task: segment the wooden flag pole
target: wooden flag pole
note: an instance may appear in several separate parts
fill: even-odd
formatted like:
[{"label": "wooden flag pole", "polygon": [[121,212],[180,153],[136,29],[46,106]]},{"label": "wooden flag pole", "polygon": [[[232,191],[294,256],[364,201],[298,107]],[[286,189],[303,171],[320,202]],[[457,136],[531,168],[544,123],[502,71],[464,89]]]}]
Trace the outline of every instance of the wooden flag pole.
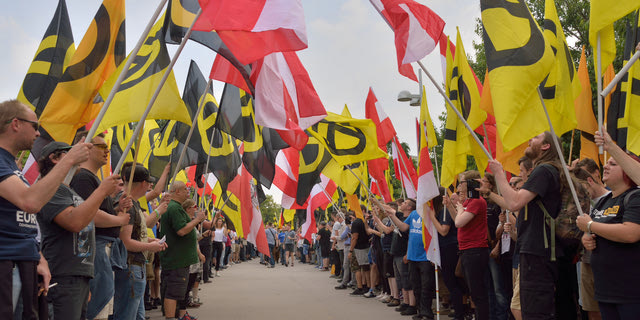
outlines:
[{"label": "wooden flag pole", "polygon": [[572,158],[572,152],[573,148],[574,140],[575,129],[572,129],[571,139],[570,146],[568,162],[568,164],[571,164]]},{"label": "wooden flag pole", "polygon": [[561,162],[562,170],[563,170],[572,194],[573,199],[575,203],[579,213],[579,215],[583,215],[584,213],[582,210],[577,194],[566,163],[562,154],[562,150],[551,121],[543,98],[539,88],[537,88],[537,91],[550,127],[550,131],[553,136],[553,144],[555,147]]},{"label": "wooden flag pole", "polygon": [[[94,136],[97,130],[99,125],[107,111],[111,103],[119,89],[122,82],[125,78],[134,59],[137,55],[147,36],[167,1],[168,0],[161,0],[156,10],[149,21],[142,34],[131,53],[130,54],[131,59],[127,59],[121,73],[117,78],[115,83],[96,118],[93,123],[85,139],[84,143],[90,143]],[[71,169],[65,178],[64,183],[69,184],[75,173],[78,166],[76,165]],[[113,174],[118,174],[122,163],[120,163],[114,170]],[[129,150],[123,153],[123,157],[124,159]]]},{"label": "wooden flag pole", "polygon": [[202,111],[205,104],[205,99],[208,89],[212,82],[212,79],[209,79],[207,83],[205,91],[201,97],[201,101],[200,102],[197,110],[193,117],[191,126],[185,142],[180,154],[178,161],[171,179],[169,184],[173,183],[180,169],[181,164],[184,157],[193,133],[197,124],[198,117]]},{"label": "wooden flag pole", "polygon": [[[137,165],[138,152],[135,152],[135,153],[133,157],[133,163],[131,169],[130,175],[128,179],[128,183],[127,188],[125,194],[130,195],[131,191],[135,169]],[[136,149],[134,150],[139,150],[139,148],[142,138],[141,136],[142,132],[140,132],[140,134],[132,140],[136,140]]]},{"label": "wooden flag pole", "polygon": [[[597,94],[598,119],[598,128],[603,128],[603,103],[602,86],[602,82],[601,75],[602,77],[601,54],[601,44],[600,31],[597,34],[597,60],[595,68],[596,68]],[[603,154],[604,150],[602,146],[599,146],[599,154]]]},{"label": "wooden flag pole", "polygon": [[[138,135],[142,128],[142,125],[146,119],[161,90],[169,76],[178,58],[191,35],[195,23],[202,12],[202,9],[199,9],[191,25],[187,31],[169,64],[160,82],[141,117],[134,131],[133,136]],[[134,141],[130,139],[118,163],[114,169],[114,174],[118,174],[121,168],[127,153],[129,152]],[[95,126],[98,122],[97,118],[93,125]],[[134,60],[128,58],[128,62]],[[129,69],[124,67],[123,71]]]},{"label": "wooden flag pole", "polygon": [[607,86],[608,87],[604,88],[600,94],[603,98],[606,97],[621,80],[631,67],[640,57],[640,51],[636,51],[636,52],[630,59],[623,67],[615,76],[612,80]]},{"label": "wooden flag pole", "polygon": [[437,152],[435,146],[432,149],[434,153],[435,169],[436,177],[438,185],[440,185],[440,175],[439,171],[438,166]]},{"label": "wooden flag pole", "polygon": [[472,128],[471,128],[458,109],[453,105],[452,101],[448,98],[443,90],[437,82],[422,63],[421,61],[417,61],[418,64],[426,74],[429,78],[438,91],[453,110],[456,114],[460,120],[471,134],[471,135],[475,140],[476,142],[481,148],[489,160],[493,160],[491,153],[485,148],[483,144],[479,139]]},{"label": "wooden flag pole", "polygon": [[[374,200],[380,209],[385,210],[379,205],[378,200],[374,197],[372,192],[368,187],[362,180],[349,166],[345,166],[357,179],[364,188],[365,188],[369,195],[369,198]],[[389,219],[394,227],[394,232],[398,232],[398,228],[393,221],[393,220]]]}]

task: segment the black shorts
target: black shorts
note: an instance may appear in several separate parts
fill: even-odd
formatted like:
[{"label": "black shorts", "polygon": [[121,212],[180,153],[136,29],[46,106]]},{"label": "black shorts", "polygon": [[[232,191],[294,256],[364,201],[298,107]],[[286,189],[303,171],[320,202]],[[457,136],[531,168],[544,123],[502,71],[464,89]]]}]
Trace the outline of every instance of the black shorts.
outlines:
[{"label": "black shorts", "polygon": [[184,267],[186,268],[182,268],[171,270],[162,270],[161,276],[162,282],[162,286],[164,290],[164,298],[179,301],[183,300],[187,291],[188,282],[189,278],[189,267]]},{"label": "black shorts", "polygon": [[294,244],[292,243],[285,243],[285,251],[292,252],[294,252]]},{"label": "black shorts", "polygon": [[384,252],[383,255],[382,272],[384,273],[385,277],[390,278],[394,277],[394,275],[393,256],[388,252]]}]

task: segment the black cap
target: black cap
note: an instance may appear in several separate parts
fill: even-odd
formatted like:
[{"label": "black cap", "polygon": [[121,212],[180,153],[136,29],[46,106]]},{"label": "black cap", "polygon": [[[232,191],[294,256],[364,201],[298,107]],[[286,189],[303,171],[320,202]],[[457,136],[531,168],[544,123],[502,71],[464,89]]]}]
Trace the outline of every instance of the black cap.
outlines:
[{"label": "black cap", "polygon": [[[152,176],[151,178],[149,171],[144,166],[137,164],[133,176],[133,182],[142,182],[144,181],[152,183],[156,181]],[[131,173],[131,166],[127,166],[122,169],[122,174],[121,176],[124,181],[129,181]]]},{"label": "black cap", "polygon": [[44,159],[49,157],[49,156],[57,151],[64,150],[68,150],[72,147],[69,144],[62,142],[53,141],[46,145],[41,149],[40,155],[40,159]]}]

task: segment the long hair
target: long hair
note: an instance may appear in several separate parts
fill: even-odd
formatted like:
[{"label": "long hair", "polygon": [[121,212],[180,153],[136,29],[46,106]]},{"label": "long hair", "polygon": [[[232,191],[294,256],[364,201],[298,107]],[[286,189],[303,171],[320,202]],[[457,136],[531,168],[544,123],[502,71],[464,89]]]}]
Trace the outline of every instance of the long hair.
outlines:
[{"label": "long hair", "polygon": [[541,144],[549,144],[550,148],[546,150],[541,150],[541,153],[534,162],[534,168],[540,165],[546,164],[550,165],[554,167],[558,170],[559,175],[560,189],[561,192],[569,188],[567,179],[563,170],[559,156],[563,156],[562,154],[558,154],[556,146],[553,140],[555,139],[560,147],[562,153],[562,145],[559,138],[548,131],[545,131],[543,140]]}]

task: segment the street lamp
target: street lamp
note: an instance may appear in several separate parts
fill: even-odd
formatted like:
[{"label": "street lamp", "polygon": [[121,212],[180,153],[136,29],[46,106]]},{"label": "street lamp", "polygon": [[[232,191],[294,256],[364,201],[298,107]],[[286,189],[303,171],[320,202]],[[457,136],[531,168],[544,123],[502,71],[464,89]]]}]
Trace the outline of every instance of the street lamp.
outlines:
[{"label": "street lamp", "polygon": [[401,91],[398,95],[397,100],[401,102],[410,102],[410,106],[420,106],[421,104],[422,92],[422,74],[420,69],[419,72],[419,93],[417,94],[413,94],[410,92],[406,90]]}]

